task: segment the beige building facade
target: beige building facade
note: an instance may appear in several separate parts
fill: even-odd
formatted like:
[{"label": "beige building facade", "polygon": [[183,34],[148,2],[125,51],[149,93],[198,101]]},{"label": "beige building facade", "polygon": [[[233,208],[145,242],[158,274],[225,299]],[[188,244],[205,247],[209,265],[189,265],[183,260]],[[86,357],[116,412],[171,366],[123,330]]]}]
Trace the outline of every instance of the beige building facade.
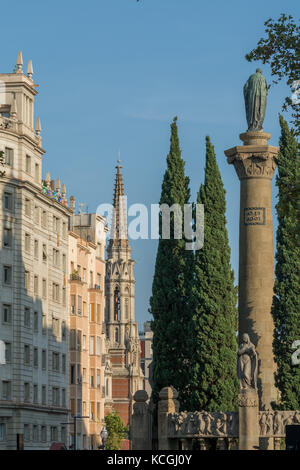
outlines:
[{"label": "beige building facade", "polygon": [[34,104],[37,91],[33,79],[32,62],[28,61],[27,74],[23,72],[23,55],[19,52],[15,73],[0,74],[0,241],[1,245],[0,254],[0,339],[5,342],[6,365],[0,365],[0,449],[16,449],[17,435],[24,436],[24,449],[48,449],[52,441],[67,441],[67,427],[62,423],[67,421],[68,373],[68,316],[67,305],[68,219],[72,212],[68,206],[65,186],[50,180],[49,172],[44,182],[42,178],[42,158],[45,152],[42,147],[40,119],[36,119],[34,127]]},{"label": "beige building facade", "polygon": [[[100,444],[100,433],[104,424],[104,404],[111,394],[111,382],[105,378],[105,370],[108,359],[106,352],[106,339],[104,325],[104,313],[105,303],[104,290],[105,268],[105,246],[106,222],[104,218],[96,214],[76,214],[71,217],[69,236],[69,326],[70,330],[69,353],[70,374],[69,403],[71,415],[84,416],[86,418],[78,419],[76,449],[96,449]],[[70,444],[74,445],[74,429],[70,425]]]}]

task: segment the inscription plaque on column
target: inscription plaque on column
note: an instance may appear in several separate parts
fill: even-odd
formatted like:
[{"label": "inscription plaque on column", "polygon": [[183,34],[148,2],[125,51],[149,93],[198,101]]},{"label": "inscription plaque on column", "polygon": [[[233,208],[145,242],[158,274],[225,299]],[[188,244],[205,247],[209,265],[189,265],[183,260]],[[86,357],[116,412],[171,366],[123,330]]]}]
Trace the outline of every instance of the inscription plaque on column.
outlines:
[{"label": "inscription plaque on column", "polygon": [[244,224],[247,225],[265,225],[265,208],[263,207],[250,207],[248,208],[244,208]]}]

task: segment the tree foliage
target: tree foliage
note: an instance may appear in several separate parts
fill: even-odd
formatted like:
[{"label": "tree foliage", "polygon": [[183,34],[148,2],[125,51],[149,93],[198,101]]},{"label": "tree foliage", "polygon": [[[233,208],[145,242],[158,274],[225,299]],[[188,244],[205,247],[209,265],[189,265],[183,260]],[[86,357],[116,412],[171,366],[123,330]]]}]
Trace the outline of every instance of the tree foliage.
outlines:
[{"label": "tree foliage", "polygon": [[[190,337],[189,332],[191,317],[189,306],[189,297],[190,285],[193,274],[193,252],[185,249],[185,238],[178,239],[174,238],[174,213],[170,213],[170,239],[162,239],[162,217],[160,213],[160,232],[150,304],[150,311],[153,315],[152,328],[154,334],[153,339],[153,378],[152,395],[153,401],[157,403],[159,390],[166,386],[174,386],[179,392],[180,403],[183,408],[188,408],[189,366]],[[174,204],[178,204],[184,214],[184,204],[188,203],[190,197],[189,180],[185,175],[185,163],[181,156],[177,125],[177,118],[174,118],[171,128],[170,149],[167,159],[167,168],[163,179],[160,204],[166,204],[170,207]],[[182,228],[184,226],[182,218]]]},{"label": "tree foliage", "polygon": [[128,433],[128,427],[124,426],[123,422],[120,416],[115,412],[108,414],[105,418],[105,422],[106,428],[108,432],[108,436],[106,442],[106,450],[120,450],[121,448],[122,440],[127,437]]},{"label": "tree foliage", "polygon": [[194,410],[227,411],[235,409],[237,405],[238,383],[236,375],[237,327],[237,292],[234,286],[234,276],[230,264],[230,252],[225,213],[226,209],[225,191],[216,159],[214,148],[210,141],[209,137],[206,137],[206,153],[205,182],[201,185],[196,202],[204,205],[204,245],[202,249],[196,251],[195,260],[195,274],[192,291],[193,325],[192,397]]},{"label": "tree foliage", "polygon": [[276,206],[278,217],[278,224],[276,242],[276,260],[274,292],[272,310],[275,326],[273,348],[278,370],[275,376],[276,386],[280,389],[281,397],[279,407],[283,409],[296,410],[300,408],[300,365],[292,365],[293,342],[300,339],[300,285],[299,281],[300,269],[300,235],[299,212],[299,178],[300,174],[299,153],[299,145],[293,134],[289,129],[287,122],[280,116],[281,135],[280,140],[280,149],[277,160],[278,168],[278,174],[276,180],[276,184],[278,188],[278,202]]},{"label": "tree foliage", "polygon": [[[300,27],[296,23],[292,16],[282,14],[276,22],[270,18],[264,24],[267,37],[259,40],[256,48],[246,54],[246,58],[249,62],[254,61],[261,61],[270,65],[271,69],[271,73],[274,78],[273,83],[276,84],[283,79],[286,79],[286,83],[291,89],[291,96],[286,97],[282,107],[283,111],[292,110],[293,125],[295,126],[295,134],[300,135],[300,116],[299,112],[300,106],[300,34]],[[294,98],[291,97],[294,92]]]}]

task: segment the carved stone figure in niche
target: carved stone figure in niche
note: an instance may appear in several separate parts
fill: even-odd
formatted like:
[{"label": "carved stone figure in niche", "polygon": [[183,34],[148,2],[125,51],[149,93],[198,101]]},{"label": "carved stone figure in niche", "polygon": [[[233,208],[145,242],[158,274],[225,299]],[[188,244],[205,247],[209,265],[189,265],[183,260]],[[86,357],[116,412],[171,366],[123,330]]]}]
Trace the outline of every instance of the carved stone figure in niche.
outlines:
[{"label": "carved stone figure in niche", "polygon": [[257,389],[257,354],[254,345],[250,341],[249,334],[243,334],[242,338],[242,342],[239,347],[237,354],[237,373],[240,383],[240,389]]},{"label": "carved stone figure in niche", "polygon": [[204,434],[206,424],[203,418],[203,414],[201,413],[198,414],[199,428],[199,434]]},{"label": "carved stone figure in niche", "polygon": [[208,412],[204,412],[203,415],[205,423],[206,424],[204,433],[207,434],[211,434],[211,426],[213,419],[209,413]]},{"label": "carved stone figure in niche", "polygon": [[275,411],[274,420],[274,434],[277,435],[282,435],[283,433],[283,418],[282,413],[278,412],[280,411]]},{"label": "carved stone figure in niche", "polygon": [[261,415],[259,423],[260,427],[260,434],[261,436],[265,436],[266,435],[267,425],[266,413],[264,411]]},{"label": "carved stone figure in niche", "polygon": [[266,431],[269,436],[269,434],[273,435],[273,413],[270,411],[267,412],[266,421],[267,429]]}]

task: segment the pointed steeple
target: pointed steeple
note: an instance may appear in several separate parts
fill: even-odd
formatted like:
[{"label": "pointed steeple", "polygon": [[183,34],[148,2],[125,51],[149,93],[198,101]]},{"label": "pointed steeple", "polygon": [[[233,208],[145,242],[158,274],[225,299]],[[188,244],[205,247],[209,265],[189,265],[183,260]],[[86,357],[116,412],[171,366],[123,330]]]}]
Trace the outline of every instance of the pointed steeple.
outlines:
[{"label": "pointed steeple", "polygon": [[111,235],[110,239],[109,246],[128,247],[127,217],[127,205],[126,196],[124,192],[124,187],[122,173],[121,171],[122,167],[120,164],[120,156],[116,168],[117,172],[116,173],[114,191],[114,196],[113,201],[114,211],[112,219]]}]

